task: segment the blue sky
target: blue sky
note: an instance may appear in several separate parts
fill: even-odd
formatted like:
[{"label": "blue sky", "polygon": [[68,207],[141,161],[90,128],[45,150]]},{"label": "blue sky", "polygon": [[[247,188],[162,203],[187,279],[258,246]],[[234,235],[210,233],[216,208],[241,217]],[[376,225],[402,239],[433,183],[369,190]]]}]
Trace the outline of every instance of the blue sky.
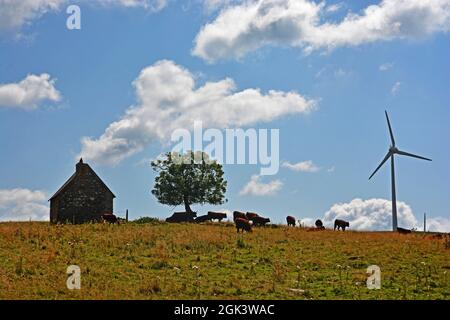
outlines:
[{"label": "blue sky", "polygon": [[[402,11],[402,0],[396,7],[390,1],[328,2],[321,10],[321,22],[338,23],[351,12],[362,17],[370,14],[363,10],[373,3],[383,13],[387,11],[406,26],[394,34],[368,29],[369,36],[363,37],[359,20],[355,22],[358,32],[344,40],[317,33],[312,40],[290,34],[291,27],[243,32],[245,41],[232,42],[226,33],[216,40],[207,28],[223,17],[223,23],[233,30],[233,25],[226,16],[228,10],[252,10],[233,0],[215,10],[207,9],[201,0],[190,2],[170,1],[157,12],[143,7],[144,1],[137,1],[135,6],[126,6],[117,1],[114,5],[80,2],[82,30],[67,30],[66,1],[53,1],[59,5],[41,12],[33,7],[20,25],[0,24],[0,219],[22,219],[46,217],[46,201],[73,172],[77,156],[85,151],[81,139],[86,136],[97,142],[110,124],[122,120],[128,107],[139,105],[134,85],[142,71],[165,59],[195,76],[196,87],[228,78],[233,79],[237,92],[257,87],[264,96],[270,91],[293,92],[316,103],[316,108],[308,113],[293,111],[266,121],[258,121],[235,127],[280,128],[280,160],[295,163],[310,161],[320,169],[315,172],[292,171],[282,166],[277,176],[263,176],[258,181],[263,185],[279,180],[281,187],[266,195],[239,193],[259,171],[259,165],[225,165],[225,174],[228,181],[227,203],[221,206],[193,206],[200,212],[222,209],[260,212],[279,223],[288,215],[293,215],[300,219],[333,218],[338,216],[361,222],[362,216],[372,216],[371,229],[386,228],[390,189],[389,165],[384,167],[369,183],[368,177],[388,151],[389,139],[383,110],[388,110],[399,148],[432,158],[432,163],[408,158],[396,158],[398,200],[406,204],[400,208],[405,222],[420,227],[423,211],[434,219],[434,229],[446,229],[450,224],[450,175],[447,166],[450,160],[449,91],[450,71],[449,3],[445,0],[433,19],[409,20]],[[97,153],[88,161],[116,195],[115,210],[120,216],[128,208],[132,217],[146,216],[167,217],[173,208],[160,205],[150,193],[155,176],[146,160],[170,149],[163,139],[147,137],[140,151],[110,165],[103,163]],[[29,75],[49,74],[59,98],[39,99],[32,107],[7,99],[4,86],[19,83]],[[282,21],[303,23],[301,14]],[[139,130],[134,130],[132,138],[142,143]],[[213,44],[224,50],[208,51]],[[196,40],[202,31],[203,47]],[[40,211],[36,217],[31,212],[32,208]],[[438,25],[420,25],[439,21]],[[10,5],[0,0],[0,7]]]}]

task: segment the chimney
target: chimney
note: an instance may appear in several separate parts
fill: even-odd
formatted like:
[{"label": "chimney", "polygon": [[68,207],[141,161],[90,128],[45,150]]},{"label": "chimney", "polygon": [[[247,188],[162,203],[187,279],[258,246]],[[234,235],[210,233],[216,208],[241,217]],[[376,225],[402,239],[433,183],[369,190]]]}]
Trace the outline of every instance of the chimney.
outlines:
[{"label": "chimney", "polygon": [[76,165],[76,171],[77,173],[81,173],[81,171],[84,165],[83,160],[81,157],[80,160]]}]

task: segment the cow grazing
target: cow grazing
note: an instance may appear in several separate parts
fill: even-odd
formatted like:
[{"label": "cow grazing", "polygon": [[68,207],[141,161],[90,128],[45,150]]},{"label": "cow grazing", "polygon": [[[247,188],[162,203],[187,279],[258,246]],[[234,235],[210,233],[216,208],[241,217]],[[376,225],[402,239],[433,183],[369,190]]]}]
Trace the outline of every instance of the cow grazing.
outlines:
[{"label": "cow grazing", "polygon": [[266,218],[258,216],[257,217],[253,217],[252,221],[254,226],[264,226],[268,223],[270,223],[270,219],[268,218]]},{"label": "cow grazing", "polygon": [[102,215],[103,222],[107,222],[111,224],[116,224],[117,222],[118,226],[120,223],[118,219],[115,215],[110,213],[107,213]]},{"label": "cow grazing", "polygon": [[286,218],[287,224],[288,226],[292,226],[295,227],[296,223],[296,218],[292,216],[287,216]]},{"label": "cow grazing", "polygon": [[201,222],[211,221],[211,217],[208,215],[205,215],[197,217],[194,221],[196,223],[203,223]]},{"label": "cow grazing", "polygon": [[220,212],[216,212],[208,211],[208,215],[210,218],[210,220],[218,220],[220,222],[223,220],[221,219],[226,219],[228,214]]},{"label": "cow grazing", "polygon": [[337,227],[338,230],[343,229],[341,230],[345,231],[346,227],[349,227],[349,222],[343,221],[345,220],[336,219],[334,223],[334,229],[335,231]]},{"label": "cow grazing", "polygon": [[252,232],[252,228],[248,220],[247,220],[243,218],[237,218],[236,217],[235,222],[236,227],[238,234],[240,229],[242,230],[242,233],[244,233],[244,230],[248,232]]},{"label": "cow grazing", "polygon": [[315,224],[316,228],[320,230],[324,230],[326,228],[323,226],[323,222],[319,219],[318,218],[315,222]]},{"label": "cow grazing", "polygon": [[241,218],[247,220],[245,213],[238,211],[234,211],[233,214],[233,219],[235,222],[237,218]]},{"label": "cow grazing", "polygon": [[412,232],[411,230],[398,227],[397,228],[397,232],[401,234],[408,234]]},{"label": "cow grazing", "polygon": [[196,212],[191,213],[193,214],[186,212],[175,212],[172,216],[167,218],[166,221],[167,222],[172,222],[176,223],[181,222],[193,222],[195,217],[197,216]]},{"label": "cow grazing", "polygon": [[251,212],[247,212],[246,215],[246,219],[252,221],[254,217],[255,218],[260,216],[256,213]]}]

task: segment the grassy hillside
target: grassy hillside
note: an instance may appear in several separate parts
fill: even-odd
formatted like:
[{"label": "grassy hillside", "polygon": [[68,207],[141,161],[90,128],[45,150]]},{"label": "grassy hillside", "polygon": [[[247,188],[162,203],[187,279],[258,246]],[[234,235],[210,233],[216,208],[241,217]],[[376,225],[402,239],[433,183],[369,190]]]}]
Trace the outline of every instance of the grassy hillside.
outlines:
[{"label": "grassy hillside", "polygon": [[[298,228],[276,227],[258,228],[251,234],[237,235],[232,224],[170,224],[153,222],[149,224],[103,225],[104,224],[52,226],[46,223],[0,223],[0,299],[22,299],[79,299],[197,299],[328,299],[450,299],[450,251],[445,239],[439,239],[421,234],[401,235],[389,233],[337,232],[330,231],[312,232]],[[82,274],[80,291],[69,291],[66,287],[66,267],[73,264],[80,265]],[[367,267],[374,264],[381,268],[382,290],[368,290],[365,285]]]}]

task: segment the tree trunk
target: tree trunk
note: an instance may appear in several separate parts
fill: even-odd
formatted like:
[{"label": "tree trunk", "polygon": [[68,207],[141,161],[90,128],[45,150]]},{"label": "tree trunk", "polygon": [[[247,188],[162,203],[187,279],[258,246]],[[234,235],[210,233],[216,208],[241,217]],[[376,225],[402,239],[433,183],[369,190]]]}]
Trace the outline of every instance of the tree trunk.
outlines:
[{"label": "tree trunk", "polygon": [[184,201],[185,211],[189,214],[193,214],[193,211],[191,210],[189,202],[187,196],[184,196]]}]

